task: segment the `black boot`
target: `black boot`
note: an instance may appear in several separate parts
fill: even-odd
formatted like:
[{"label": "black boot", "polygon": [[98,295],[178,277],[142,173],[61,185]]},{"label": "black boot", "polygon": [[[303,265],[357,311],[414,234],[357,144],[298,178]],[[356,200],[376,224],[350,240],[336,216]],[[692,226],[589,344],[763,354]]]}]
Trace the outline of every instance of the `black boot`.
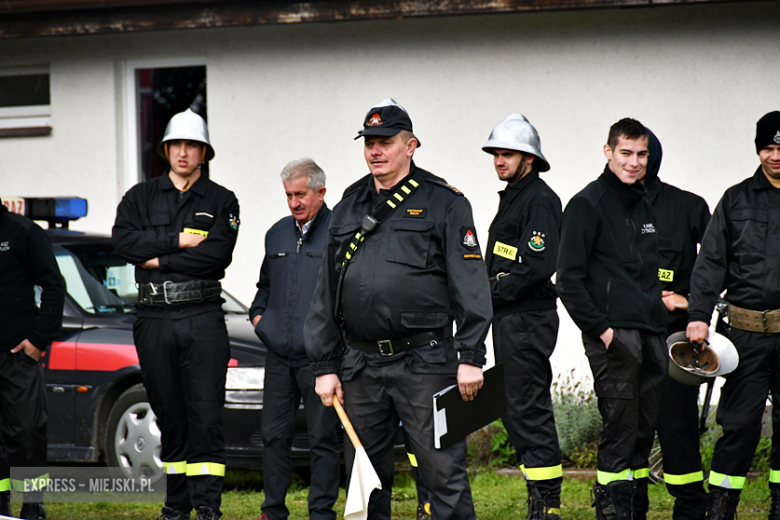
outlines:
[{"label": "black boot", "polygon": [[204,506],[199,506],[197,509],[197,520],[219,520],[221,514],[211,508]]},{"label": "black boot", "polygon": [[593,505],[596,507],[596,520],[632,520],[633,516],[633,502],[636,485],[634,481],[618,480],[605,485],[595,483],[592,490]]},{"label": "black boot", "polygon": [[10,500],[10,491],[6,491],[4,492],[0,492],[0,515],[5,516],[13,516],[12,514]]},{"label": "black boot", "polygon": [[417,520],[431,520],[431,508],[429,502],[425,502],[424,504],[419,504],[417,510]]},{"label": "black boot", "polygon": [[552,492],[542,495],[538,488],[528,483],[528,514],[526,520],[561,520],[560,511],[560,495],[554,496]]},{"label": "black boot", "polygon": [[[710,485],[710,490],[708,498],[707,511],[707,520],[734,520],[740,499],[739,491],[729,490]],[[773,507],[774,505],[774,493],[773,495]]]},{"label": "black boot", "polygon": [[22,506],[21,510],[19,514],[19,518],[30,520],[46,520],[46,511],[42,502],[25,502]]},{"label": "black boot", "polygon": [[188,513],[186,514],[169,507],[165,506],[162,509],[161,514],[158,518],[158,520],[190,520],[190,514]]},{"label": "black boot", "polygon": [[768,516],[768,520],[780,520],[780,487],[770,487],[771,499],[771,506],[770,511]]}]

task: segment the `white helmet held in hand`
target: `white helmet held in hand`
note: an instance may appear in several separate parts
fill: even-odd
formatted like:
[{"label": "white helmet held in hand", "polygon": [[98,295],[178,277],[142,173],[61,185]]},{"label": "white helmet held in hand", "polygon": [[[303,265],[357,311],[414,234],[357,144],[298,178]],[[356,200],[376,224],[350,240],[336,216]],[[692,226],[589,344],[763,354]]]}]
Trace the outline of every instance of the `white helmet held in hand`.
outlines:
[{"label": "white helmet held in hand", "polygon": [[671,334],[667,339],[668,351],[670,359],[669,374],[675,380],[686,385],[698,385],[719,376],[724,376],[734,371],[738,367],[739,357],[736,348],[728,338],[710,329],[706,346],[697,353],[692,343],[688,341],[685,331]]}]

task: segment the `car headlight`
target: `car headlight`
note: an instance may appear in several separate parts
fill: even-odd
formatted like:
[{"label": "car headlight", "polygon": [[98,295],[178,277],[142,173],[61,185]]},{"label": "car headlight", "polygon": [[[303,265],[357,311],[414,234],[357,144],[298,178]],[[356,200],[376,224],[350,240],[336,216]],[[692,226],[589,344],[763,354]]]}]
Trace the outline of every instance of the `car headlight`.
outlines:
[{"label": "car headlight", "polygon": [[227,391],[243,390],[264,390],[264,375],[265,371],[264,367],[229,367],[227,371],[226,388]]}]

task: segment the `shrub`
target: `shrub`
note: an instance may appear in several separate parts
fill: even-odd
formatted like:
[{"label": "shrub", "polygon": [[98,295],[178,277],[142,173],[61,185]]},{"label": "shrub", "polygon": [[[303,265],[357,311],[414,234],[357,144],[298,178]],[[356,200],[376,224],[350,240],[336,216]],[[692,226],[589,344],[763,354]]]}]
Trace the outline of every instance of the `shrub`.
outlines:
[{"label": "shrub", "polygon": [[[564,379],[558,378],[552,385],[551,391],[562,459],[570,462],[575,468],[595,467],[597,442],[600,433],[601,421],[596,398],[592,390],[584,390],[580,381],[574,380],[574,371]],[[489,465],[516,465],[516,451],[509,441],[508,435],[500,419],[481,431],[488,433],[490,440],[490,448]],[[484,446],[484,442],[478,443],[481,434],[475,435],[470,445],[470,456],[478,458],[479,446]]]},{"label": "shrub", "polygon": [[579,468],[588,467],[594,467],[596,463],[597,443],[602,423],[597,404],[597,399],[592,389],[585,390],[580,381],[574,379],[574,370],[564,378],[558,378],[552,385],[552,394],[556,424],[562,459],[567,460],[575,467]]}]

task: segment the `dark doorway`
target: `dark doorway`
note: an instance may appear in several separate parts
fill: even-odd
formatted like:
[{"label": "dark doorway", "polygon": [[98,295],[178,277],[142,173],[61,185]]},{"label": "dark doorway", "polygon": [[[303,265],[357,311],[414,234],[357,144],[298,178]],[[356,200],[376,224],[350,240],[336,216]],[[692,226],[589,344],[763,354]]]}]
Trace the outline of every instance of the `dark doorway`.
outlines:
[{"label": "dark doorway", "polygon": [[136,75],[139,136],[139,154],[140,180],[144,181],[162,175],[168,168],[168,163],[157,154],[157,146],[163,137],[166,126],[172,116],[189,108],[200,115],[207,121],[206,66],[136,69]]}]

